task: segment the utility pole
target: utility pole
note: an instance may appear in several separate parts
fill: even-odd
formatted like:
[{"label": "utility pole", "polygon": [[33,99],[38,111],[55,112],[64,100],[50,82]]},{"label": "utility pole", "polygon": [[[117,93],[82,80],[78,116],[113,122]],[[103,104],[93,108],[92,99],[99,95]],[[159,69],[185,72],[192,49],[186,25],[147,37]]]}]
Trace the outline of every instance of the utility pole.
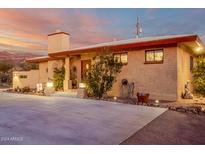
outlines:
[{"label": "utility pole", "polygon": [[137,17],[136,31],[136,38],[139,38],[140,37],[140,33],[142,33],[142,30],[140,26],[139,17]]}]

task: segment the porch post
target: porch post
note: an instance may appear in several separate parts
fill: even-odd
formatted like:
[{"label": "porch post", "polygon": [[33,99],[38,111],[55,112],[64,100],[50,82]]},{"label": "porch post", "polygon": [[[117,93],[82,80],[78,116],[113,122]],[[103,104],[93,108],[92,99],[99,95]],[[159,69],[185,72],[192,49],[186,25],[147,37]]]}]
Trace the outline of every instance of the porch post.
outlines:
[{"label": "porch post", "polygon": [[70,57],[65,57],[65,64],[64,65],[65,69],[65,73],[64,86],[64,91],[69,91],[67,90],[72,89],[72,83],[70,79]]}]

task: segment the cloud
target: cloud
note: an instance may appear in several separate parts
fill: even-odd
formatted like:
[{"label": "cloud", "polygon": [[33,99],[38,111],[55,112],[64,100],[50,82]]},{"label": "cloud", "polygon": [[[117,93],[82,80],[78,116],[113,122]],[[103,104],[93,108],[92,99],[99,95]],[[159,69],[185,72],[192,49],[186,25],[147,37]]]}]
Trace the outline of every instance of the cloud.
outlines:
[{"label": "cloud", "polygon": [[127,38],[134,37],[135,33],[136,16],[140,16],[143,31],[142,36],[146,36],[167,35],[171,34],[194,33],[198,34],[204,38],[201,39],[205,41],[204,34],[204,29],[205,25],[204,18],[205,9],[0,9],[0,50],[10,50],[16,52],[27,52],[27,51],[38,54],[43,52],[47,54],[47,35],[53,32],[57,29],[70,33],[71,37],[71,46],[72,48],[94,44],[103,42],[112,41],[114,37],[117,38]]},{"label": "cloud", "polygon": [[[103,25],[106,24],[106,20],[100,19],[94,14],[87,12],[83,9],[22,9],[0,9],[0,43],[3,45],[4,43],[9,51],[9,44],[11,44],[11,50],[17,52],[20,49],[34,52],[38,54],[38,51],[46,50],[47,42],[47,34],[54,32],[56,29],[60,29],[71,34],[71,41],[72,47],[77,47],[95,43],[111,40],[112,37],[103,30]],[[5,48],[1,47],[0,50],[4,50]],[[17,47],[18,47],[18,50],[13,50]]]}]

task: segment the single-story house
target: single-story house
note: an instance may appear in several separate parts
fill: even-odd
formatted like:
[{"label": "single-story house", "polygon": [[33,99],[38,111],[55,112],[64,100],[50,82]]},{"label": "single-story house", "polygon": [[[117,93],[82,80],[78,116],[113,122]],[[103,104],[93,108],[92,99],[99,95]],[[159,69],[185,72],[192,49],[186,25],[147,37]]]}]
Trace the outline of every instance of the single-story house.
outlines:
[{"label": "single-story house", "polygon": [[[156,37],[145,37],[101,43],[78,48],[70,48],[70,34],[59,31],[48,35],[48,55],[46,56],[28,59],[25,61],[32,63],[39,63],[39,70],[28,73],[23,72],[19,74],[24,78],[17,78],[18,72],[14,72],[13,88],[27,86],[34,86],[40,83],[45,84],[52,81],[54,68],[58,68],[64,66],[65,68],[64,91],[69,92],[73,89],[78,89],[83,77],[82,72],[86,71],[93,62],[93,57],[100,52],[108,51],[113,53],[114,57],[119,59],[124,64],[121,72],[117,77],[117,82],[115,82],[111,91],[107,95],[120,97],[122,94],[122,80],[127,79],[129,83],[134,83],[134,96],[138,92],[149,93],[151,99],[166,100],[175,101],[181,98],[186,82],[192,80],[192,70],[194,57],[201,54],[204,54],[204,45],[198,36],[190,34],[182,35],[154,36]],[[72,72],[76,73],[73,78]],[[189,89],[192,89],[191,84]]]}]

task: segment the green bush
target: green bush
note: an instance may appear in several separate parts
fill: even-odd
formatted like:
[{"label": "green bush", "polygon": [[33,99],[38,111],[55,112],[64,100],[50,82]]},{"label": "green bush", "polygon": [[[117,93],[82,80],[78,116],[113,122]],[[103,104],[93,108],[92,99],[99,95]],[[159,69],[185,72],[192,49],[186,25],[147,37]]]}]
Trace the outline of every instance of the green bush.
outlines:
[{"label": "green bush", "polygon": [[199,94],[201,94],[205,96],[205,58],[201,57],[197,58],[197,60],[196,58],[194,67],[193,72],[193,81],[194,91]]},{"label": "green bush", "polygon": [[39,69],[39,65],[35,63],[32,63],[22,62],[16,65],[19,66],[23,71],[27,71]]},{"label": "green bush", "polygon": [[114,82],[116,81],[116,77],[118,73],[120,73],[122,67],[122,63],[120,63],[114,60],[113,55],[114,54],[109,53],[105,53],[94,57],[94,59],[95,63],[91,65],[89,69],[85,72],[85,81],[88,94],[95,97],[100,98],[110,90],[111,90],[112,87]]},{"label": "green bush", "polygon": [[24,87],[20,90],[24,93],[27,93],[31,91],[30,87],[26,86],[27,87]]},{"label": "green bush", "polygon": [[63,67],[59,68],[56,68],[54,69],[53,80],[54,87],[56,91],[61,90],[63,90],[63,83],[65,76],[65,68]]},{"label": "green bush", "polygon": [[0,61],[0,72],[4,73],[9,71],[9,70],[13,68],[13,65],[8,62],[4,61]]}]

